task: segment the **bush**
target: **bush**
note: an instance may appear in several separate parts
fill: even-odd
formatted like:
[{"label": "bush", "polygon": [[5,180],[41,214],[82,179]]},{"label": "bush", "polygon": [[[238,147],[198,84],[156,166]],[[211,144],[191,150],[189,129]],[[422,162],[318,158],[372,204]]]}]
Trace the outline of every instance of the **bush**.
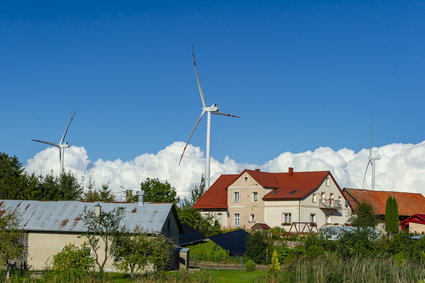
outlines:
[{"label": "bush", "polygon": [[263,237],[260,232],[257,232],[252,235],[250,233],[247,237],[246,244],[246,256],[251,259],[257,264],[264,264],[266,263],[267,253],[267,245],[264,240]]},{"label": "bush", "polygon": [[255,271],[256,265],[254,261],[250,260],[248,260],[245,265],[245,270],[248,271]]},{"label": "bush", "polygon": [[272,261],[270,269],[270,271],[275,272],[279,272],[281,270],[280,267],[279,261],[278,259],[278,255],[276,251],[274,249],[272,256]]},{"label": "bush", "polygon": [[91,268],[94,267],[95,261],[90,255],[90,249],[84,244],[80,247],[78,247],[73,244],[68,244],[58,253],[53,257],[53,270],[70,276],[74,276],[79,277],[88,275]]}]

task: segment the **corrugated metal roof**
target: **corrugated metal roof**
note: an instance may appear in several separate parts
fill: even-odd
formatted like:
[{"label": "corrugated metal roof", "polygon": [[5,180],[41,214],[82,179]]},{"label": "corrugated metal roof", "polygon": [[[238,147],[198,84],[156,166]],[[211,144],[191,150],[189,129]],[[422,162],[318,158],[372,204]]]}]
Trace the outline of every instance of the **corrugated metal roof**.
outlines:
[{"label": "corrugated metal roof", "polygon": [[65,232],[70,232],[81,233],[87,231],[83,221],[85,207],[92,212],[97,204],[101,205],[102,211],[109,212],[116,208],[123,208],[124,214],[123,223],[129,231],[134,231],[139,226],[144,232],[151,233],[160,233],[173,206],[173,203],[145,203],[140,206],[136,203],[114,203],[92,202],[68,201],[44,201],[22,200],[0,200],[0,211],[15,211],[20,217],[20,222],[22,229],[26,231]]}]

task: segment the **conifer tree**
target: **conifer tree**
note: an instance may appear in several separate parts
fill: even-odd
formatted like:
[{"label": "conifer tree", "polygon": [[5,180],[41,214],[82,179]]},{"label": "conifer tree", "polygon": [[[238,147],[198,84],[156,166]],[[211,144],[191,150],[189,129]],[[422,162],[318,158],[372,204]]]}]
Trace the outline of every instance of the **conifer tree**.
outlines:
[{"label": "conifer tree", "polygon": [[397,200],[393,197],[390,196],[387,200],[386,205],[386,212],[385,216],[386,232],[389,234],[393,234],[398,232],[399,230],[399,222],[398,207]]}]

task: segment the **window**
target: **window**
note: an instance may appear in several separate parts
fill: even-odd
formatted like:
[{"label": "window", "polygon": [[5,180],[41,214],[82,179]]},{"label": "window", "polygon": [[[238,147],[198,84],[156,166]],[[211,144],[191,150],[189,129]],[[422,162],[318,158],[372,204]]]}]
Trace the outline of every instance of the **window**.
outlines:
[{"label": "window", "polygon": [[330,185],[330,177],[328,176],[326,180],[326,186],[329,187]]},{"label": "window", "polygon": [[291,213],[284,213],[283,216],[283,223],[289,223],[293,222],[291,220]]},{"label": "window", "polygon": [[326,224],[331,224],[331,215],[326,215]]},{"label": "window", "polygon": [[244,177],[244,180],[247,181],[248,181],[248,177]]},{"label": "window", "polygon": [[234,202],[239,202],[240,200],[240,196],[239,192],[234,192]]},{"label": "window", "polygon": [[240,215],[239,213],[235,213],[234,216],[234,224],[235,226],[239,226],[240,224]]},{"label": "window", "polygon": [[310,214],[310,222],[316,223],[316,214]]},{"label": "window", "polygon": [[255,215],[254,214],[250,214],[249,218],[249,222],[251,223],[255,223],[256,222],[255,217]]},{"label": "window", "polygon": [[317,194],[313,194],[312,201],[314,203],[318,202],[317,201]]},{"label": "window", "polygon": [[258,192],[253,192],[252,195],[252,201],[254,202],[258,201]]},{"label": "window", "polygon": [[326,194],[325,193],[321,193],[321,202],[324,203],[326,202]]}]

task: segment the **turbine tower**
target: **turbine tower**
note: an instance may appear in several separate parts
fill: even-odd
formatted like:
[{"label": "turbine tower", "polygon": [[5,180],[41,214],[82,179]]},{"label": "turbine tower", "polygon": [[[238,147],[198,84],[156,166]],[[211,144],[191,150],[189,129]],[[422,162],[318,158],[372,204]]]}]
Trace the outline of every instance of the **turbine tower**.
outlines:
[{"label": "turbine tower", "polygon": [[375,190],[375,175],[376,161],[381,159],[381,156],[379,155],[373,156],[372,151],[372,134],[371,132],[370,144],[370,148],[369,152],[368,161],[365,171],[363,179],[363,181],[362,186],[364,190],[364,187],[366,174],[370,164],[371,168],[372,166],[371,186],[371,190]]},{"label": "turbine tower", "polygon": [[210,149],[211,127],[211,115],[218,115],[239,118],[241,117],[233,115],[219,112],[219,108],[218,108],[217,104],[213,104],[207,108],[204,95],[201,85],[197,68],[195,57],[194,49],[192,46],[192,54],[194,67],[198,88],[200,94],[202,105],[202,111],[191,132],[181,155],[179,163],[180,164],[184,155],[186,149],[197,127],[205,114],[207,114],[207,122],[206,145],[206,155],[205,176],[206,188],[208,189],[210,186]]},{"label": "turbine tower", "polygon": [[50,142],[36,139],[32,139],[33,141],[42,143],[54,146],[58,148],[59,150],[59,155],[60,171],[59,171],[61,176],[62,175],[64,171],[64,150],[65,148],[69,148],[69,144],[66,142],[65,141],[66,136],[71,123],[74,117],[77,112],[77,109],[73,114],[65,130],[61,139],[58,144],[54,143],[55,142]]}]

